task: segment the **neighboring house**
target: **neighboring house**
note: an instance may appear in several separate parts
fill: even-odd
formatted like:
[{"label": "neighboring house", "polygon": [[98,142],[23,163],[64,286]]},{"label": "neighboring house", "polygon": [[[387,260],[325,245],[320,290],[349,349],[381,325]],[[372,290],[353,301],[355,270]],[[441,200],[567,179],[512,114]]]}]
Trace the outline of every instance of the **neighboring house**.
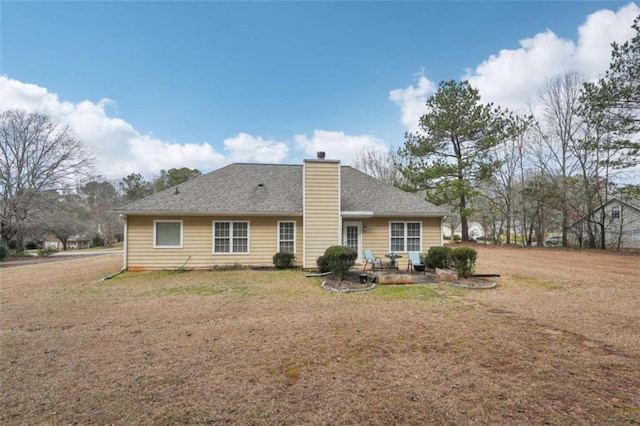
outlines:
[{"label": "neighboring house", "polygon": [[61,250],[63,249],[63,245],[61,241],[56,237],[51,235],[48,235],[44,237],[43,242],[43,247],[46,249],[52,249]]},{"label": "neighboring house", "polygon": [[[469,237],[474,239],[485,236],[484,227],[478,222],[472,221],[468,221],[468,233]],[[462,226],[460,223],[456,228],[454,234],[462,236]]]},{"label": "neighboring house", "polygon": [[318,153],[318,159],[305,160],[302,165],[233,164],[117,209],[125,220],[124,266],[130,270],[189,268],[210,268],[216,265],[239,264],[261,266],[272,266],[272,257],[277,251],[290,252],[296,254],[296,265],[306,268],[316,268],[316,261],[330,245],[344,244],[353,247],[359,254],[358,263],[363,262],[363,249],[371,249],[379,258],[392,251],[405,256],[407,251],[426,251],[429,247],[442,245],[442,220],[449,212],[348,166],[341,166],[339,160],[324,160],[324,153]]},{"label": "neighboring house", "polygon": [[445,223],[442,224],[442,229],[443,237],[449,239],[453,238],[452,237],[451,227],[449,224]]},{"label": "neighboring house", "polygon": [[86,249],[90,248],[91,244],[91,240],[89,237],[85,236],[76,235],[69,238],[67,242],[67,249]]},{"label": "neighboring house", "polygon": [[[605,235],[606,248],[640,248],[640,200],[622,200],[614,196],[606,203],[595,210],[590,218],[583,218],[572,225],[571,242],[578,246],[587,244],[588,234],[588,221],[600,223],[601,215],[604,211]],[[600,246],[600,233],[596,230],[595,235],[597,239],[596,246]]]},{"label": "neighboring house", "polygon": [[[71,250],[74,249],[85,249],[90,248],[91,242],[90,238],[84,236],[78,235],[70,237],[67,241],[67,249]],[[43,248],[51,248],[59,250],[63,250],[64,247],[62,242],[56,237],[52,235],[47,235],[43,240]]]}]

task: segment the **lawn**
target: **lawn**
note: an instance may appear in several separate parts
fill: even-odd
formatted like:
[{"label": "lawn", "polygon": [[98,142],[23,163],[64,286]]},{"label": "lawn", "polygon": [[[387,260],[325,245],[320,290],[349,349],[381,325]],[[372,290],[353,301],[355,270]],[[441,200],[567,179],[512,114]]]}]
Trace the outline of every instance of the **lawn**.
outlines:
[{"label": "lawn", "polygon": [[0,424],[166,424],[170,423],[267,424],[635,424],[640,423],[640,257],[546,249],[480,248],[478,272],[503,274],[494,290],[465,290],[438,285],[381,286],[368,293],[332,294],[320,288],[320,278],[306,278],[300,271],[215,271],[125,273],[105,282],[96,280],[120,268],[119,256],[104,256],[0,269]]}]

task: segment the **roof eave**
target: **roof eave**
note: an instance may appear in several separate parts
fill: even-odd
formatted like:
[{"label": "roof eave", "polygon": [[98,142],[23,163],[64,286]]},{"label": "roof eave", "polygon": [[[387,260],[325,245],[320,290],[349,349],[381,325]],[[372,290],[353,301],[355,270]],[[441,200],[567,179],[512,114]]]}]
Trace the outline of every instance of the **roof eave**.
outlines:
[{"label": "roof eave", "polygon": [[344,218],[362,218],[360,219],[370,218],[374,216],[374,213],[371,211],[342,211],[340,215]]},{"label": "roof eave", "polygon": [[446,212],[401,212],[403,213],[395,212],[377,212],[373,215],[378,217],[382,216],[387,217],[447,217],[452,215],[452,213]]},{"label": "roof eave", "polygon": [[120,210],[116,209],[112,211],[119,214],[137,216],[302,216],[302,212],[288,212],[284,211],[274,212],[236,211],[232,212],[228,211],[162,211],[128,210]]}]

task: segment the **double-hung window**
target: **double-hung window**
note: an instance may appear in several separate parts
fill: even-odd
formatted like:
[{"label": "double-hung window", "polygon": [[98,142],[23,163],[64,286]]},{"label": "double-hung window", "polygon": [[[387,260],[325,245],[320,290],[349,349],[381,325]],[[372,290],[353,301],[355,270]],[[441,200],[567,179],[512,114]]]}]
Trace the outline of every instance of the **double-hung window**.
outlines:
[{"label": "double-hung window", "polygon": [[618,207],[614,207],[611,212],[611,215],[612,219],[620,219],[620,208]]},{"label": "double-hung window", "polygon": [[295,221],[278,221],[278,252],[286,252],[295,254]]},{"label": "double-hung window", "polygon": [[213,227],[213,252],[217,254],[235,254],[240,253],[245,254],[249,253],[249,222],[219,222],[215,221]]},{"label": "double-hung window", "polygon": [[421,222],[390,222],[389,248],[391,252],[397,252],[420,251],[422,246]]},{"label": "double-hung window", "polygon": [[183,240],[183,222],[180,220],[154,220],[153,237],[153,248],[182,248]]}]

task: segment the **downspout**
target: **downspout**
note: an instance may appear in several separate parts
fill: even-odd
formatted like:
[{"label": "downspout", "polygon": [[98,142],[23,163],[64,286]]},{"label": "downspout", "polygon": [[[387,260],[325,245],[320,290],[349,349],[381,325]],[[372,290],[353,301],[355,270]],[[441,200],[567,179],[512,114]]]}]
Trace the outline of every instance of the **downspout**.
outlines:
[{"label": "downspout", "polygon": [[123,254],[123,270],[126,270],[128,266],[128,261],[127,263],[128,257],[128,219],[126,215],[122,213],[119,217],[122,222],[123,222],[124,227]]},{"label": "downspout", "polygon": [[303,162],[302,167],[303,167],[302,178],[303,182],[302,183],[303,209],[302,230],[302,247],[303,259],[302,263],[303,269],[307,269],[306,260],[307,243],[306,236],[306,228],[307,224],[306,211],[306,164],[307,163]]},{"label": "downspout", "polygon": [[[337,166],[338,168],[338,188],[337,192],[338,202],[337,216],[338,224],[338,245],[344,245],[343,236],[343,231],[344,221],[341,214],[341,172],[342,170],[340,162]],[[362,233],[360,233],[360,240],[362,240]],[[360,257],[360,254],[357,255]]]}]

